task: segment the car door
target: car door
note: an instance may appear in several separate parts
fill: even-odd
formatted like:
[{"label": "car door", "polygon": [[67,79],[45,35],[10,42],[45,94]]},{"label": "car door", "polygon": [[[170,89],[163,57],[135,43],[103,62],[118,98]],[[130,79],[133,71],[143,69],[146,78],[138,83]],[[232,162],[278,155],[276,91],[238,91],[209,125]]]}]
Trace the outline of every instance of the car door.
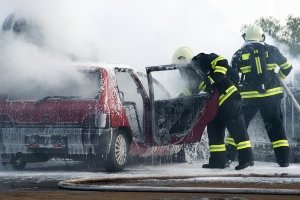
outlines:
[{"label": "car door", "polygon": [[145,142],[145,122],[144,97],[141,86],[137,82],[134,75],[133,70],[129,69],[117,68],[115,70],[116,79],[119,93],[122,103],[125,108],[126,114],[129,121],[130,126],[132,130],[134,138],[136,142]]},{"label": "car door", "polygon": [[[166,145],[167,144],[177,144],[187,142],[195,142],[200,139],[204,129],[208,122],[213,117],[206,114],[205,109],[207,109],[208,95],[207,93],[201,93],[196,95],[184,96],[180,95],[183,91],[185,87],[185,84],[181,77],[178,69],[172,65],[167,65],[163,66],[146,67],[149,85],[149,92],[152,109],[152,124],[153,140],[158,144]],[[159,81],[170,94],[170,97],[160,96],[161,92],[157,86],[156,88],[153,80]]]}]

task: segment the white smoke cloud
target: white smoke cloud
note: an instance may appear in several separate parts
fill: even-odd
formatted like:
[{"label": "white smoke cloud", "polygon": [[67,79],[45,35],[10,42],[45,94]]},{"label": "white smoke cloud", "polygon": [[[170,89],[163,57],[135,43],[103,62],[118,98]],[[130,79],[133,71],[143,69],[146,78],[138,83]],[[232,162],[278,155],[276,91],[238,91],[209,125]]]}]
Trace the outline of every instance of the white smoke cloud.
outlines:
[{"label": "white smoke cloud", "polygon": [[191,1],[174,0],[158,1],[160,0],[147,1],[129,0],[125,2],[120,0],[104,1],[95,1],[91,0],[83,1],[78,0],[48,1],[25,0],[25,1],[11,0],[13,1],[6,1],[11,7],[11,12],[15,11],[24,13],[39,22],[45,32],[47,40],[46,41],[47,47],[58,52],[69,55],[80,55],[81,58],[87,60],[92,59],[107,63],[123,63],[143,66],[148,65],[168,64],[174,50],[180,46],[189,46],[197,53],[202,51],[215,52],[230,57],[239,44],[240,40],[240,33],[234,34],[234,32],[228,28],[221,14],[213,7],[209,1],[189,0]]},{"label": "white smoke cloud", "polygon": [[[10,79],[9,86],[18,85],[21,80],[52,80],[48,84],[55,80],[56,84],[60,83],[56,75],[57,70],[63,70],[60,64],[75,61],[89,61],[105,63],[119,63],[133,65],[140,69],[145,66],[165,64],[169,64],[174,50],[181,46],[190,46],[195,53],[206,52],[213,52],[224,55],[230,60],[232,55],[243,43],[239,29],[243,22],[239,21],[252,14],[245,12],[244,5],[233,0],[224,2],[203,0],[150,0],[141,1],[137,0],[45,0],[41,1],[35,0],[0,0],[0,23],[11,13],[27,17],[37,24],[43,35],[43,42],[37,45],[21,37],[17,37],[7,34],[4,38],[1,34],[0,55],[1,85]],[[251,8],[257,8],[258,13],[263,13],[266,9],[270,14],[278,12],[275,8],[270,8],[268,3],[264,2],[258,7],[251,4]],[[284,5],[280,0],[277,5]]]},{"label": "white smoke cloud", "polygon": [[[269,15],[278,16],[285,7],[289,7],[289,1],[292,5],[296,5],[293,0],[279,1],[275,4],[268,1],[260,1],[256,0],[245,8],[244,3],[232,0],[226,2],[201,0],[166,0],[162,1],[154,0],[149,1],[129,0],[125,2],[120,0],[44,0],[4,0],[0,2],[2,14],[0,20],[13,11],[22,12],[40,22],[46,34],[48,47],[58,52],[69,55],[77,55],[86,60],[96,60],[107,63],[120,63],[138,65],[149,65],[166,64],[170,62],[170,58],[174,50],[180,46],[189,46],[197,53],[202,51],[222,54],[230,59],[235,50],[240,47],[242,40],[239,30],[242,24],[249,23],[262,16]],[[249,12],[255,8],[255,12]]]}]

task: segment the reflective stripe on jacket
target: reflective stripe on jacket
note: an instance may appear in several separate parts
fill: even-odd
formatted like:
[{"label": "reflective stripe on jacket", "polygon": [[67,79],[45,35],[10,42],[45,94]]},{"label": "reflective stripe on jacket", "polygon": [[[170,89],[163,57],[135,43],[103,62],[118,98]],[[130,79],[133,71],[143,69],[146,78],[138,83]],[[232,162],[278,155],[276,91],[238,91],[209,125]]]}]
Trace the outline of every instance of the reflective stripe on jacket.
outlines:
[{"label": "reflective stripe on jacket", "polygon": [[[228,61],[222,56],[217,55],[213,53],[209,55],[211,61],[210,62],[210,70],[208,74],[207,75],[207,79],[209,80],[210,84],[216,86],[218,89],[220,93],[219,102],[219,106],[221,106],[229,97],[238,92],[237,88],[232,82],[229,77],[228,73],[230,66],[228,65]],[[205,81],[201,81],[198,88],[201,91],[205,91],[207,88]]]},{"label": "reflective stripe on jacket", "polygon": [[[280,83],[278,79],[278,76],[283,79],[289,74],[292,69],[292,65],[281,53],[277,48],[271,45],[264,44],[265,51],[265,55],[266,69],[269,75],[270,76],[266,85],[265,86],[265,91],[263,92],[257,90],[257,87],[255,87],[256,79],[252,72],[253,68],[254,67],[258,74],[262,71],[259,58],[255,60],[257,66],[252,66],[251,67],[249,47],[248,49],[247,46],[252,44],[247,44],[237,51],[234,55],[232,59],[232,66],[237,72],[241,73],[243,78],[241,81],[241,94],[242,98],[247,99],[252,99],[268,97],[279,95],[283,96],[282,95],[283,91],[281,87]],[[275,69],[279,66],[278,74],[276,74]]]}]

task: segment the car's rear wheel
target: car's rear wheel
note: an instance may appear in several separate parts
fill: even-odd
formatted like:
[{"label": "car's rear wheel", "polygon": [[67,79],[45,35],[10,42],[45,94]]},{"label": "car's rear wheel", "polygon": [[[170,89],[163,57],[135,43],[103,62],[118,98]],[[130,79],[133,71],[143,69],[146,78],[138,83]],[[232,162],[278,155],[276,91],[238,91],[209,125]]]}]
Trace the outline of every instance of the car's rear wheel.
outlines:
[{"label": "car's rear wheel", "polygon": [[106,160],[105,167],[106,171],[115,172],[123,170],[128,160],[128,156],[129,148],[128,140],[125,135],[119,132],[117,133],[116,133],[112,140],[111,145],[110,151],[108,155]]}]

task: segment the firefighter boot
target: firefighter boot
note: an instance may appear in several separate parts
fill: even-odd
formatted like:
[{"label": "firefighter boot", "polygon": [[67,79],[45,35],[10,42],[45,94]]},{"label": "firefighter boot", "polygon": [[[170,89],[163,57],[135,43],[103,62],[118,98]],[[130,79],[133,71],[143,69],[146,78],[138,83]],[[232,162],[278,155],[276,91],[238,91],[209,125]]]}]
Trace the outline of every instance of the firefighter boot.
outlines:
[{"label": "firefighter boot", "polygon": [[213,168],[224,169],[226,166],[226,152],[224,151],[225,152],[221,151],[223,152],[211,152],[209,160],[209,163],[208,164],[204,164],[203,163],[202,168]]},{"label": "firefighter boot", "polygon": [[251,148],[246,148],[244,149],[238,150],[238,153],[239,165],[235,167],[235,170],[239,170],[244,169],[250,166],[253,166],[254,164],[253,160],[254,160],[253,152]]},{"label": "firefighter boot", "polygon": [[253,166],[254,164],[254,162],[252,161],[248,161],[250,162],[239,163],[239,165],[235,167],[235,170],[239,170],[244,169],[250,166]]},{"label": "firefighter boot", "polygon": [[287,167],[289,166],[290,156],[290,148],[285,146],[284,147],[274,148],[274,152],[275,154],[276,160],[280,167]]}]

